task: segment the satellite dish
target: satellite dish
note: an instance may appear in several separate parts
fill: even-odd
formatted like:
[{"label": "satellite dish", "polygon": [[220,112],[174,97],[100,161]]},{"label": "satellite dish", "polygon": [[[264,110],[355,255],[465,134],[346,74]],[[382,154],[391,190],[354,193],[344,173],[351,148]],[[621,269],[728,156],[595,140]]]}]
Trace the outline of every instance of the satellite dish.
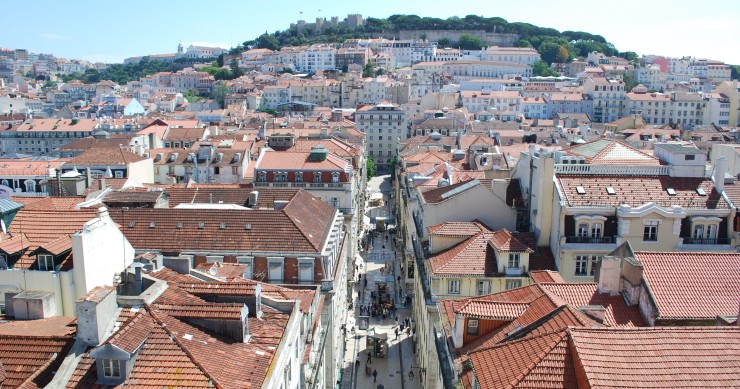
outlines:
[{"label": "satellite dish", "polygon": [[209,270],[209,274],[213,276],[216,276],[217,274],[217,270],[215,266],[212,266]]}]

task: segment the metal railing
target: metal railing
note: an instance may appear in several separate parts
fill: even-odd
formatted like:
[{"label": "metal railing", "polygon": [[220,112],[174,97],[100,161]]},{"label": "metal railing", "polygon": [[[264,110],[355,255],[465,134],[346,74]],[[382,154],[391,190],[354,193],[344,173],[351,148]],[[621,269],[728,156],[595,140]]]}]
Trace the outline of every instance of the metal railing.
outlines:
[{"label": "metal railing", "polygon": [[728,245],[732,242],[730,238],[701,238],[683,237],[683,244],[691,244],[714,245]]},{"label": "metal railing", "polygon": [[591,243],[596,244],[611,244],[616,242],[616,236],[591,237],[585,236],[566,236],[566,243],[583,243],[587,244]]}]

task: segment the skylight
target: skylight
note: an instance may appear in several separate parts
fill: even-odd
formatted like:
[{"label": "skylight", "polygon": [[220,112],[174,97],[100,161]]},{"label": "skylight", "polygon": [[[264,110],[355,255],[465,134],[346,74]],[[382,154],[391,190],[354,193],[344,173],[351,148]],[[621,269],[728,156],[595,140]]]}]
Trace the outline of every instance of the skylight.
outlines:
[{"label": "skylight", "polygon": [[696,189],[697,194],[701,196],[707,196],[707,194],[703,188],[699,187]]},{"label": "skylight", "polygon": [[611,195],[615,195],[616,193],[615,189],[612,187],[607,187],[606,190],[607,194]]},{"label": "skylight", "polygon": [[581,186],[578,186],[577,185],[576,190],[578,194],[582,195],[586,193],[585,188]]},{"label": "skylight", "polygon": [[669,196],[674,196],[676,195],[676,191],[672,188],[667,188],[666,190]]}]

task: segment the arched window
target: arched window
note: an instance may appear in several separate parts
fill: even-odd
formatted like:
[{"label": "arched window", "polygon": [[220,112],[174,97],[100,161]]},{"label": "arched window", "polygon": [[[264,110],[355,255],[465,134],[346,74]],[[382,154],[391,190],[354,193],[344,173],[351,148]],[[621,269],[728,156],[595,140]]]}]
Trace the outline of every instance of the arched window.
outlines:
[{"label": "arched window", "polygon": [[36,184],[34,180],[26,180],[24,183],[26,192],[36,192],[35,184],[36,186]]},{"label": "arched window", "polygon": [[704,225],[697,225],[694,227],[694,231],[693,235],[694,239],[703,239],[704,237]]}]

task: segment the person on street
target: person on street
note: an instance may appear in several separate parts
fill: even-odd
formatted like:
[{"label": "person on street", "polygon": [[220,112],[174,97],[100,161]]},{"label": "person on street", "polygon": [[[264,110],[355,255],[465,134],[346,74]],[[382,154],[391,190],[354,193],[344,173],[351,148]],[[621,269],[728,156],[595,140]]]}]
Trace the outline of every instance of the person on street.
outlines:
[{"label": "person on street", "polygon": [[367,354],[367,358],[366,363],[371,363],[371,359],[372,355],[370,351],[368,351]]},{"label": "person on street", "polygon": [[373,369],[373,373],[372,373],[374,381],[373,381],[375,384],[377,377],[377,370]]}]

